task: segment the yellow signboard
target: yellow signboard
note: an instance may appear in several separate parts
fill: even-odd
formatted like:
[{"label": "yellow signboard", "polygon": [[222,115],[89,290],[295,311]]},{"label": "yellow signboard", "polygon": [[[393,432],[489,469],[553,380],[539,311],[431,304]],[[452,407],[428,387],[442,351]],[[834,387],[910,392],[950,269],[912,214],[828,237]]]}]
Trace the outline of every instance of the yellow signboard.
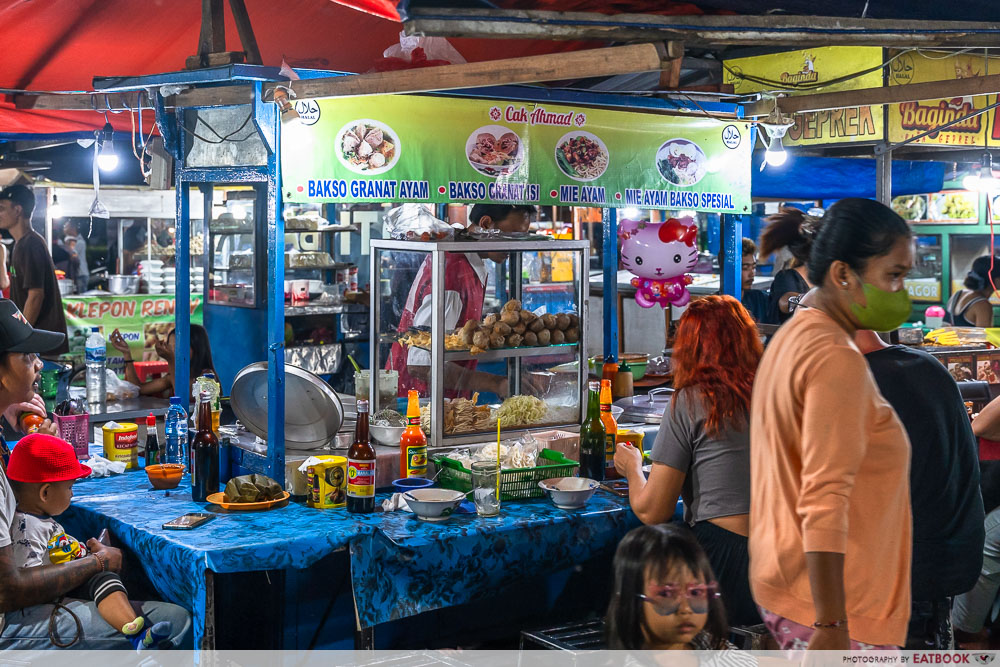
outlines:
[{"label": "yellow signboard", "polygon": [[[889,85],[894,86],[915,83],[972,78],[1000,72],[1000,58],[987,58],[981,54],[954,54],[914,51],[895,56],[889,68]],[[889,141],[894,142],[903,141],[965,116],[994,102],[997,96],[960,97],[895,104],[889,107]],[[1000,145],[1000,137],[996,137],[995,111],[991,111],[961,121],[948,128],[919,139],[915,143],[930,145],[982,147],[988,135],[992,146]]]},{"label": "yellow signboard", "polygon": [[[883,82],[882,69],[877,67],[882,63],[883,51],[880,47],[820,47],[810,49],[728,60],[724,62],[724,82],[733,85],[736,94],[746,94],[767,91],[781,91],[792,95],[813,93],[842,91],[881,86]],[[881,141],[883,137],[883,110],[881,106],[871,107],[857,107],[799,114],[795,116],[796,125],[789,129],[784,141],[786,145],[819,145],[866,141]],[[836,83],[826,85],[822,84],[872,68],[877,68],[871,72]]]}]

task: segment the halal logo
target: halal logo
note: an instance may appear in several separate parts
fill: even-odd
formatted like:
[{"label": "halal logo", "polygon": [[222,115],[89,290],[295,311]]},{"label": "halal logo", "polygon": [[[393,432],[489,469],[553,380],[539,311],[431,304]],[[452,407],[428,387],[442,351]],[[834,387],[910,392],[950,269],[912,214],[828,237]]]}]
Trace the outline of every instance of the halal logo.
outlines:
[{"label": "halal logo", "polygon": [[725,146],[730,149],[735,149],[741,144],[741,133],[736,125],[727,125],[722,132],[722,140]]},{"label": "halal logo", "polygon": [[316,100],[300,100],[295,102],[294,107],[302,124],[307,125],[312,125],[319,121],[320,115],[320,109]]},{"label": "halal logo", "polygon": [[914,58],[909,54],[903,54],[893,60],[890,66],[890,77],[892,82],[896,84],[906,84],[911,82],[913,78],[914,66]]}]

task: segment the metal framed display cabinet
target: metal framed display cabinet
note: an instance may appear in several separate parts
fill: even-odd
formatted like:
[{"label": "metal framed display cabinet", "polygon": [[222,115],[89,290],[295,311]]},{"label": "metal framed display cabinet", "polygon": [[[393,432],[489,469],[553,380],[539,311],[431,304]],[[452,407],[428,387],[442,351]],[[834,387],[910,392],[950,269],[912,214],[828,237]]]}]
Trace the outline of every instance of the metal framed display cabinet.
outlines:
[{"label": "metal framed display cabinet", "polygon": [[[409,347],[406,355],[416,348],[429,356],[429,372],[421,402],[430,404],[430,447],[442,447],[486,441],[496,437],[496,422],[481,430],[444,434],[444,399],[450,394],[468,398],[473,388],[459,390],[446,379],[446,365],[475,360],[480,371],[486,365],[492,365],[494,375],[506,375],[509,396],[541,393],[527,375],[539,372],[549,383],[545,395],[549,415],[543,422],[514,426],[505,429],[507,433],[579,427],[586,408],[586,338],[589,241],[501,241],[417,242],[390,240],[371,240],[370,268],[374,284],[380,284],[386,267],[398,263],[399,253],[412,254],[410,265],[417,268],[429,262],[431,273],[431,343],[428,349]],[[571,256],[573,267],[572,293],[580,323],[578,342],[555,345],[491,349],[475,355],[466,350],[446,349],[445,336],[453,332],[446,321],[447,303],[452,296],[446,292],[446,255],[450,253],[483,255],[487,253],[506,254],[508,258],[496,264],[495,283],[487,279],[486,300],[482,316],[495,312],[509,299],[521,299],[523,253],[556,252]],[[388,295],[373,289],[371,301],[373,343],[370,360],[372,369],[385,368],[384,359],[401,334],[390,310],[394,300],[405,299],[410,287],[410,283],[393,288]],[[379,405],[378,384],[373,373],[370,393],[373,413],[388,406]],[[394,253],[392,261],[382,262],[386,253]],[[549,368],[560,367],[563,372],[551,374]],[[405,396],[401,377],[399,394]]]}]

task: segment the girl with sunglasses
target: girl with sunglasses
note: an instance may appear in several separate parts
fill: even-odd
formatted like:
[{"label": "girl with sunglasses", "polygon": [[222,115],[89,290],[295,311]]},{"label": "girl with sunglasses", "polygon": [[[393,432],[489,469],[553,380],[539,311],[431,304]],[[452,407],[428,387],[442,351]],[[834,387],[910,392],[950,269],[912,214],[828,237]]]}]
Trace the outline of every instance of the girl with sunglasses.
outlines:
[{"label": "girl with sunglasses", "polygon": [[708,558],[688,529],[675,523],[639,527],[629,532],[618,545],[613,566],[613,593],[606,620],[609,648],[631,650],[711,650],[736,648],[726,640],[728,633],[725,611]]}]

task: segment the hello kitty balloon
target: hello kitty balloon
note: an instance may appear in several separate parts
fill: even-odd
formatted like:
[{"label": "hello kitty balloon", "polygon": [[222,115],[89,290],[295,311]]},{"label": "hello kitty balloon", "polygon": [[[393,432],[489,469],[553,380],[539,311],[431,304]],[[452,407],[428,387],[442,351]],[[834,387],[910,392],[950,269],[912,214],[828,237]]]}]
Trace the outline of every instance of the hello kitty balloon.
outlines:
[{"label": "hello kitty balloon", "polygon": [[659,305],[665,309],[668,305],[685,306],[690,300],[690,295],[686,287],[693,279],[685,273],[694,267],[698,258],[696,243],[698,231],[696,225],[687,225],[676,219],[672,218],[662,223],[654,223],[631,221],[622,221],[619,228],[619,236],[621,240],[621,257],[624,267],[637,276],[630,281],[636,289],[636,303],[645,308]]}]

